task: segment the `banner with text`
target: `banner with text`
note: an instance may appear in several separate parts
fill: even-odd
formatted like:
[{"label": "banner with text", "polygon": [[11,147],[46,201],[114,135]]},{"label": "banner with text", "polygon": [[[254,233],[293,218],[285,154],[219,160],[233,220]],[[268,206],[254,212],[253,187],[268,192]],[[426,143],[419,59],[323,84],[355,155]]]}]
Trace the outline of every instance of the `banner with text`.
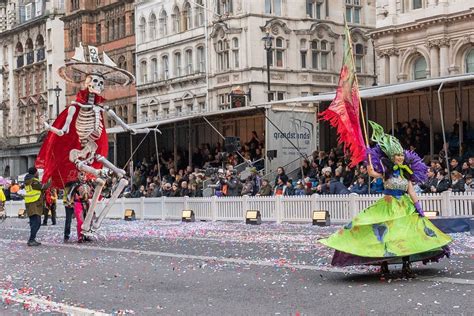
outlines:
[{"label": "banner with text", "polygon": [[317,129],[318,129],[315,110],[311,108],[303,110],[301,109],[293,110],[289,108],[285,110],[281,109],[268,109],[268,117],[273,123],[267,122],[267,154],[269,150],[276,150],[276,158],[266,162],[269,170],[275,170],[280,166],[284,166],[287,173],[299,167],[301,163],[300,160],[301,155],[295,147],[302,153],[310,157],[312,152],[317,150],[319,144]]}]

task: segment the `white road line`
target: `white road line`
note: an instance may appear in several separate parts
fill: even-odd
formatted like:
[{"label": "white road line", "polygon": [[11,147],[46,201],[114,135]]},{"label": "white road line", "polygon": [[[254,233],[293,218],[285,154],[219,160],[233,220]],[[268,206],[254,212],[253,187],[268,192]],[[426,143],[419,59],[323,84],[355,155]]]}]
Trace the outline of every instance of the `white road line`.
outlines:
[{"label": "white road line", "polygon": [[[210,256],[192,255],[181,254],[162,252],[131,249],[117,248],[107,248],[95,246],[76,245],[66,244],[59,244],[44,242],[41,243],[47,246],[67,248],[76,249],[81,251],[88,250],[92,250],[108,252],[127,253],[163,257],[186,259],[210,262],[219,262],[246,265],[252,265],[270,267],[276,267],[303,270],[323,271],[337,273],[348,273],[348,271],[341,268],[328,266],[318,266],[294,264],[285,262],[273,261],[253,260],[234,258],[214,257]],[[6,239],[0,239],[0,242],[7,243],[16,243],[25,244],[25,241]]]},{"label": "white road line", "polygon": [[32,295],[28,295],[15,293],[13,295],[6,290],[0,289],[0,300],[3,301],[8,300],[23,304],[25,303],[30,305],[32,304],[36,304],[43,308],[48,309],[53,312],[58,312],[76,316],[102,316],[111,315],[105,313],[92,310],[88,309],[55,302]]},{"label": "white road line", "polygon": [[455,284],[470,285],[474,285],[474,280],[468,279],[453,278],[445,277],[422,277],[419,279],[424,280],[425,280],[437,282],[454,283]]},{"label": "white road line", "polygon": [[[211,241],[220,243],[225,242],[233,243],[252,244],[275,244],[291,246],[314,246],[318,243],[315,239],[313,243],[297,242],[290,242],[274,240],[274,241],[247,240],[231,239],[224,239],[226,240],[216,238],[204,237],[170,237],[158,235],[155,237],[160,239],[175,240],[192,240],[207,241]],[[11,227],[7,228],[4,228],[5,230],[24,231],[30,232],[30,229],[24,228],[16,228]],[[323,236],[316,234],[315,233],[313,238],[322,238]],[[60,230],[54,229],[47,229],[43,231],[54,231],[56,232]],[[108,232],[113,234],[115,232]]]}]

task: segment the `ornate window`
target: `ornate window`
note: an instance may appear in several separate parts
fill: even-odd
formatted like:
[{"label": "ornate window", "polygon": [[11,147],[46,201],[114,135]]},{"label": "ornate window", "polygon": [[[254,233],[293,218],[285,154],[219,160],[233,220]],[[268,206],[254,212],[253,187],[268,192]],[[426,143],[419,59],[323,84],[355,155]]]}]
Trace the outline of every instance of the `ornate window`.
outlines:
[{"label": "ornate window", "polygon": [[362,0],[345,0],[346,8],[346,18],[347,22],[352,23],[358,24],[361,23],[361,12],[362,8],[361,3]]},{"label": "ornate window", "polygon": [[173,23],[173,31],[174,33],[178,33],[181,32],[180,21],[181,21],[180,16],[180,11],[178,7],[175,7],[173,11],[172,17]]},{"label": "ornate window", "polygon": [[197,49],[197,63],[199,68],[199,72],[201,73],[205,73],[206,71],[206,66],[205,51],[203,46],[199,46]]},{"label": "ornate window", "polygon": [[275,42],[275,62],[274,66],[277,67],[283,67],[284,65],[285,44],[285,40],[282,38],[277,38]]},{"label": "ornate window", "polygon": [[233,12],[233,0],[217,0],[216,3],[216,8],[217,14],[222,15],[228,14],[232,14]]},{"label": "ornate window", "polygon": [[232,41],[232,46],[233,64],[234,68],[236,69],[240,67],[239,52],[239,42],[238,38],[233,38]]},{"label": "ornate window", "polygon": [[123,55],[119,57],[118,60],[117,64],[119,68],[124,69],[122,70],[127,70],[127,63],[126,59]]},{"label": "ornate window", "polygon": [[474,73],[474,49],[471,49],[466,56],[466,73]]},{"label": "ornate window", "polygon": [[192,13],[191,6],[189,2],[186,2],[184,6],[183,16],[184,18],[184,31],[188,30],[192,28]]},{"label": "ornate window", "polygon": [[282,0],[265,0],[265,13],[267,14],[276,15],[280,16],[282,14],[281,12]]},{"label": "ornate window", "polygon": [[194,2],[196,3],[195,11],[195,26],[198,27],[203,25],[204,23],[205,16],[204,15],[203,0],[198,0]]},{"label": "ornate window", "polygon": [[300,55],[301,67],[302,69],[306,69],[307,67],[307,41],[304,39],[303,38],[300,42]]},{"label": "ornate window", "polygon": [[169,79],[169,58],[167,55],[163,55],[165,56],[162,56],[161,65],[161,78],[162,80],[166,80]]},{"label": "ornate window", "polygon": [[[143,16],[140,20],[139,29],[140,38],[140,42],[143,43],[146,41],[146,21],[144,17]],[[109,40],[112,40],[113,38],[109,36],[110,37]],[[112,28],[113,30],[113,25]],[[113,21],[112,22],[113,24]]]},{"label": "ornate window", "polygon": [[142,84],[146,84],[148,82],[147,71],[147,63],[144,59],[142,62],[141,60],[140,66],[141,82]]},{"label": "ornate window", "polygon": [[149,23],[150,33],[150,40],[154,40],[156,37],[156,17],[154,13],[152,13],[150,17]]},{"label": "ornate window", "polygon": [[158,62],[156,58],[152,58],[151,61],[151,71],[152,81],[154,82],[158,81]]},{"label": "ornate window", "polygon": [[364,60],[365,52],[364,45],[362,44],[355,44],[353,49],[356,71],[358,73],[362,73],[364,68]]},{"label": "ornate window", "polygon": [[228,41],[224,39],[225,40],[219,40],[217,44],[216,50],[218,59],[218,70],[220,71],[224,71],[229,69],[230,68],[229,57],[229,45]]},{"label": "ornate window", "polygon": [[162,36],[167,35],[168,29],[168,18],[167,14],[165,10],[162,10],[160,14],[160,21],[159,19],[160,27],[160,33]]},{"label": "ornate window", "polygon": [[189,49],[185,51],[185,71],[186,75],[191,75],[193,72],[193,54],[191,49]]},{"label": "ornate window", "polygon": [[174,70],[173,68],[174,73],[174,77],[178,77],[182,76],[182,69],[181,54],[180,52],[176,52],[174,55]]},{"label": "ornate window", "polygon": [[413,76],[414,80],[424,79],[427,78],[426,72],[427,66],[427,64],[425,59],[422,55],[421,57],[419,57],[414,61],[413,68]]},{"label": "ornate window", "polygon": [[317,70],[328,70],[329,68],[329,59],[330,47],[330,43],[324,40],[320,42],[317,40],[313,40],[311,43],[311,68]]}]

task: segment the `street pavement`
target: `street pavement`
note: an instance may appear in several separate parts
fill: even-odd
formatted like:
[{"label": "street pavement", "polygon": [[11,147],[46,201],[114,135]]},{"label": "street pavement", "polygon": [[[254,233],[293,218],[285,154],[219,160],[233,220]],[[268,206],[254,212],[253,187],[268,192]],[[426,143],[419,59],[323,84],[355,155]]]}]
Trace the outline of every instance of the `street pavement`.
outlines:
[{"label": "street pavement", "polygon": [[474,287],[474,237],[467,233],[453,234],[452,257],[426,266],[417,263],[413,268],[419,277],[410,280],[401,279],[400,266],[392,266],[392,279],[381,281],[376,267],[335,268],[330,265],[332,251],[316,242],[334,232],[338,227],[314,227],[309,224],[263,224],[257,227],[241,223],[205,222],[186,223],[166,221],[141,221],[105,220],[98,240],[85,244],[63,242],[63,220],[59,220],[58,225],[42,227],[37,238],[44,244],[39,247],[26,247],[26,241],[29,234],[28,220],[13,218],[0,223],[0,315],[26,315],[33,314],[56,315],[66,314],[79,315],[226,315],[420,315],[474,315],[473,291]]}]

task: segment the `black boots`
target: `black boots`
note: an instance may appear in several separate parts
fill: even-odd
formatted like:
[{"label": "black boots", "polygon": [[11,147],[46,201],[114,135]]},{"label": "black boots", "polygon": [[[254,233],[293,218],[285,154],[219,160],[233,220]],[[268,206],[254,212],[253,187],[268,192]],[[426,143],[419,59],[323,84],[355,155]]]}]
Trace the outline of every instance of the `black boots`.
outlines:
[{"label": "black boots", "polygon": [[408,257],[404,257],[402,258],[403,262],[402,269],[402,273],[403,277],[408,278],[406,279],[414,278],[416,277],[415,273],[412,271],[410,262]]},{"label": "black boots", "polygon": [[381,279],[388,279],[390,274],[388,267],[388,263],[387,262],[383,262],[381,265],[381,270],[380,268],[381,275]]}]

